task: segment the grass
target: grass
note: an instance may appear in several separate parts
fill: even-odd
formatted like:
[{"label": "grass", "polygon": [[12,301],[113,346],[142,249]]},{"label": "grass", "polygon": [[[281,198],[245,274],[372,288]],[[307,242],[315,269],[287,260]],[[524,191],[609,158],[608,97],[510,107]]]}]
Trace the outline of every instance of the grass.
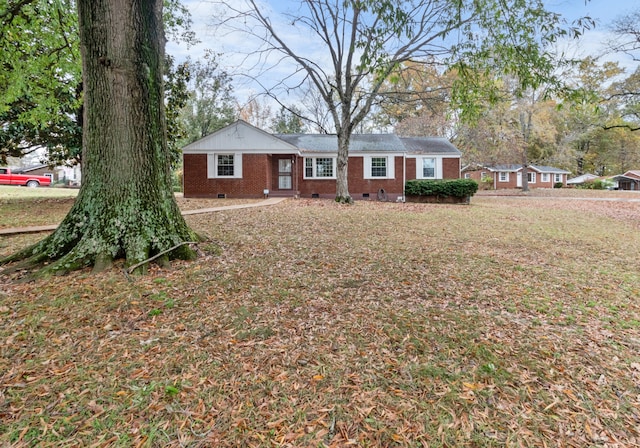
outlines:
[{"label": "grass", "polygon": [[[320,200],[291,200],[273,207],[236,210],[187,217],[191,227],[208,238],[204,257],[193,263],[178,263],[130,282],[117,270],[94,277],[85,272],[31,284],[11,283],[6,278],[0,300],[0,445],[15,446],[358,446],[362,447],[631,446],[640,444],[640,277],[635,257],[640,251],[640,204],[521,198],[476,198],[470,206],[360,202],[351,207]],[[36,240],[37,234],[2,239],[0,256]],[[7,219],[6,204],[0,204],[0,225]],[[42,213],[53,208],[42,202]]]},{"label": "grass", "polygon": [[77,196],[79,189],[72,188],[52,187],[29,188],[22,186],[10,186],[4,185],[0,187],[0,200],[4,201],[10,199],[12,200],[17,199],[21,200],[28,199],[35,199],[40,200],[50,198],[74,198]]}]

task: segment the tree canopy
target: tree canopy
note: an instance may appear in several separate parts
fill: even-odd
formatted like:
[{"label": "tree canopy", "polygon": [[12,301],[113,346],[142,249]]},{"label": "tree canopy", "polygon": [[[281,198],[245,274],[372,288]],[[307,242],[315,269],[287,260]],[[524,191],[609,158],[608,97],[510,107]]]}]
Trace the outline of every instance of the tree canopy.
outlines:
[{"label": "tree canopy", "polygon": [[[272,94],[290,91],[306,83],[313,86],[326,104],[338,137],[337,180],[336,201],[351,202],[347,180],[348,151],[351,134],[370,112],[385,82],[399,64],[411,61],[424,62],[437,60],[448,68],[456,68],[459,76],[453,87],[453,97],[464,116],[474,115],[478,97],[487,93],[488,86],[477,84],[477,73],[513,74],[519,81],[521,91],[549,79],[554,68],[546,47],[560,37],[579,33],[583,22],[572,28],[564,23],[559,15],[548,11],[541,0],[530,1],[514,0],[424,0],[416,1],[332,0],[303,0],[295,11],[278,14],[268,10],[254,0],[236,2],[220,2],[227,8],[228,18],[220,24],[247,34],[263,45],[256,53],[268,71],[274,68],[268,62],[275,53],[282,56],[274,60],[292,62],[290,72],[266,90]],[[319,54],[298,44],[299,36],[312,37],[319,48]],[[318,54],[327,55],[318,59]]]},{"label": "tree canopy", "polygon": [[[41,148],[46,148],[48,162],[52,164],[77,164],[81,159],[83,89],[79,44],[78,19],[75,13],[77,0],[9,0],[0,5],[0,46],[3,50],[0,54],[0,63],[4,69],[0,73],[0,163],[5,163],[8,156],[19,157]],[[190,28],[191,18],[188,9],[177,0],[164,0],[163,18],[169,37],[175,40],[184,40],[191,43],[197,41]],[[168,71],[169,77],[166,84],[169,90],[167,97],[176,99],[181,93],[169,91],[180,86],[170,81],[181,74]],[[180,107],[180,103],[168,101],[167,108]],[[179,136],[181,132],[170,132],[170,139]],[[172,118],[177,111],[167,113]],[[171,61],[167,61],[168,67],[172,67]]]},{"label": "tree canopy", "polygon": [[190,81],[187,85],[187,96],[180,116],[180,120],[185,132],[183,143],[190,143],[218,130],[234,121],[237,115],[236,100],[233,95],[232,79],[226,71],[220,68],[218,60],[219,55],[209,51],[202,60],[193,61],[189,59],[184,63],[190,74]]}]

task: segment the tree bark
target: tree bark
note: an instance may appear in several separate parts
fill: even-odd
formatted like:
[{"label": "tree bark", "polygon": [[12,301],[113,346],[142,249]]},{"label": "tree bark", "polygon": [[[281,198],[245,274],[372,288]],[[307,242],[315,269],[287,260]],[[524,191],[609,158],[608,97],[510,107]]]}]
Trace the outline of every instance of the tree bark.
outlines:
[{"label": "tree bark", "polygon": [[335,201],[341,203],[351,204],[354,202],[348,190],[348,163],[350,139],[350,135],[343,132],[338,132],[338,148],[336,174],[336,196]]},{"label": "tree bark", "polygon": [[[90,265],[98,270],[108,267],[115,258],[125,258],[128,265],[133,265],[185,241],[194,241],[196,236],[186,225],[172,193],[170,173],[170,156],[166,140],[163,94],[162,67],[165,44],[162,19],[162,0],[78,0],[78,7],[84,87],[83,182],[76,202],[58,229],[46,239],[2,261],[7,262],[21,260],[30,265],[54,261],[39,271],[44,274],[64,272]],[[193,258],[194,252],[186,244],[168,255],[172,258]]]}]

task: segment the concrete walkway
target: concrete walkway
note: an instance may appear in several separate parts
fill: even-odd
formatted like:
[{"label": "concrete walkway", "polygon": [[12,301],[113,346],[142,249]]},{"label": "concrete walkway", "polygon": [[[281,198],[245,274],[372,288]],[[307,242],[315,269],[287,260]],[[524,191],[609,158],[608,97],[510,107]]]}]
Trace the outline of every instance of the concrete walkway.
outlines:
[{"label": "concrete walkway", "polygon": [[[246,208],[269,206],[277,204],[288,198],[269,198],[262,201],[254,203],[231,205],[227,206],[190,210],[183,211],[181,212],[183,216],[208,213]],[[55,230],[58,226],[57,224],[55,225],[32,226],[28,227],[19,227],[0,229],[0,236],[14,235],[17,234],[42,232]]]}]

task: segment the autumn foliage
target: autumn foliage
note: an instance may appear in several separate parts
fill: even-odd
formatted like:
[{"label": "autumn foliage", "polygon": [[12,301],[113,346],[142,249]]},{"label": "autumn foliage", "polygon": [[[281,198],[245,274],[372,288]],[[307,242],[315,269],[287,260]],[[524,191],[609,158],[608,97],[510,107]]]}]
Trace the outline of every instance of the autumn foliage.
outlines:
[{"label": "autumn foliage", "polygon": [[[479,192],[470,206],[360,202],[351,207],[324,200],[289,200],[274,207],[231,210],[187,217],[189,225],[208,240],[199,244],[200,257],[196,262],[176,262],[166,269],[152,268],[146,276],[129,278],[118,269],[92,276],[85,270],[35,283],[15,283],[16,278],[2,277],[0,300],[0,446],[112,446],[321,447],[634,446],[640,443],[638,384],[640,380],[640,275],[631,255],[640,252],[640,203],[624,201],[622,192],[570,191],[564,188],[538,194],[598,195],[598,202],[582,198],[488,197]],[[41,236],[25,235],[0,239],[0,254],[7,254]],[[181,201],[181,208],[211,207],[213,201]],[[2,227],[7,203],[0,203]],[[50,208],[40,202],[39,216]]]}]

